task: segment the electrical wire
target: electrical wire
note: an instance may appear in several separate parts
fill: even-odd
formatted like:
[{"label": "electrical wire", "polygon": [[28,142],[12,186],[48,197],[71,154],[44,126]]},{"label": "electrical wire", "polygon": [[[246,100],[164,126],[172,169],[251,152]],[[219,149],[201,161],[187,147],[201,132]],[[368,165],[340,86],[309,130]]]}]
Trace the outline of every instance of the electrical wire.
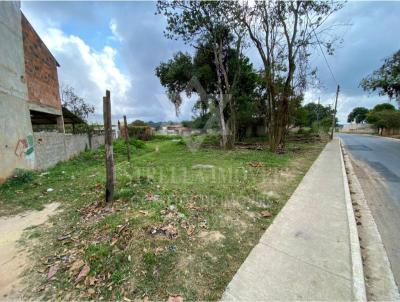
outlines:
[{"label": "electrical wire", "polygon": [[[331,75],[333,79],[336,84],[337,86],[338,84],[338,83],[333,73],[329,63],[326,57],[322,47],[321,44],[320,40],[319,40],[317,35],[313,27],[310,25],[312,32],[313,32],[316,39],[318,43],[319,48],[323,56],[325,62]],[[307,13],[307,17],[310,23],[311,23],[311,21]]]}]

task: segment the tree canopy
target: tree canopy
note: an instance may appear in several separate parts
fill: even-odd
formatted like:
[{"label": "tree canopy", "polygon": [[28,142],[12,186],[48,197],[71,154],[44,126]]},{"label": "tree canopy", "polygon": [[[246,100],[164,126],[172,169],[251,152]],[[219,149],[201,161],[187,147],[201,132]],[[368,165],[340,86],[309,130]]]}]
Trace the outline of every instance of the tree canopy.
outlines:
[{"label": "tree canopy", "polygon": [[399,50],[391,56],[385,59],[383,64],[380,68],[376,70],[370,75],[363,79],[360,84],[363,89],[367,91],[378,91],[380,95],[387,95],[391,99],[395,99],[400,105],[400,50]]},{"label": "tree canopy", "polygon": [[365,122],[367,118],[367,113],[368,115],[369,111],[367,108],[361,107],[355,107],[350,113],[348,116],[347,122],[351,123],[352,122],[361,123]]},{"label": "tree canopy", "polygon": [[[196,104],[196,108],[203,110],[203,114],[209,113],[212,106],[218,114],[222,136],[222,145],[227,147],[238,135],[240,126],[259,118],[268,128],[270,150],[277,151],[283,147],[288,128],[293,122],[293,115],[301,105],[308,80],[316,74],[311,68],[309,59],[313,48],[317,45],[329,54],[333,54],[335,38],[323,25],[329,16],[342,7],[341,3],[329,1],[256,1],[253,5],[247,2],[209,1],[158,1],[157,12],[167,18],[166,37],[173,39],[180,39],[194,47],[196,51],[193,57],[185,53],[177,53],[170,61],[160,64],[155,70],[170,99],[178,109],[182,102],[181,94],[197,93],[201,100]],[[249,42],[253,43],[263,64],[262,71],[254,72],[249,59],[245,57],[242,50]]]},{"label": "tree canopy", "polygon": [[[311,49],[318,43],[320,48],[326,50],[328,54],[332,54],[335,37],[331,35],[324,35],[323,24],[329,16],[342,7],[341,3],[329,1],[257,1],[251,4],[245,1],[232,5],[235,17],[245,29],[258,52],[263,65],[264,78],[267,91],[267,115],[269,134],[269,143],[272,151],[282,148],[284,143],[288,125],[290,124],[291,104],[292,99],[296,99],[302,96],[307,85],[309,78],[316,74],[311,70],[309,61]],[[317,30],[320,34],[319,39],[315,36]]]},{"label": "tree canopy", "polygon": [[82,120],[87,121],[88,116],[93,113],[95,112],[95,107],[89,104],[81,97],[77,95],[73,87],[72,87],[68,85],[67,86],[63,86],[61,89],[61,98],[62,106],[63,106],[67,108],[73,113],[77,116],[81,118]]}]

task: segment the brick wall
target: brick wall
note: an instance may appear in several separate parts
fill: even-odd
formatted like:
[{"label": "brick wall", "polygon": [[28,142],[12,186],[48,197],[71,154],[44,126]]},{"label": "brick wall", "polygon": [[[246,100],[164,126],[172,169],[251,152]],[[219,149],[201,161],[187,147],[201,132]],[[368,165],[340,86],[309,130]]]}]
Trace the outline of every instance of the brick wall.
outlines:
[{"label": "brick wall", "polygon": [[[84,150],[90,148],[89,139],[87,134],[76,134],[76,135],[51,132],[34,132],[33,136],[34,138],[35,164],[35,169],[41,170],[46,169],[56,164],[61,161],[69,160]],[[104,135],[92,135],[92,150],[97,149],[100,145],[104,144]]]},{"label": "brick wall", "polygon": [[32,101],[58,109],[61,109],[61,104],[59,92],[59,87],[57,69],[58,64],[57,62],[41,39],[24,15],[22,14],[21,22],[22,24],[22,30],[24,54],[25,66],[25,75],[28,91],[28,99]]}]

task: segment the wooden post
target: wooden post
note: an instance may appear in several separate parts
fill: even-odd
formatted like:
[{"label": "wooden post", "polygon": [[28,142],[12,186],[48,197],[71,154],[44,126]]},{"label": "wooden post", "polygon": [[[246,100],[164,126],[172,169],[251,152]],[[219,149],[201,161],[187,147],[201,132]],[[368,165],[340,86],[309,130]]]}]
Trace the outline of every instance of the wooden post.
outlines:
[{"label": "wooden post", "polygon": [[106,89],[106,95],[103,99],[103,107],[104,129],[105,136],[106,166],[106,190],[105,199],[106,203],[113,202],[114,182],[114,164],[113,157],[112,134],[111,110],[110,91]]},{"label": "wooden post", "polygon": [[338,84],[336,94],[335,104],[332,120],[332,126],[330,138],[332,141],[333,137],[334,131],[336,123],[336,117],[337,105],[338,97],[340,89],[340,87]]},{"label": "wooden post", "polygon": [[124,124],[125,136],[126,146],[127,144],[127,150],[128,160],[130,163],[131,157],[130,150],[129,137],[127,124],[127,120],[125,115],[123,116],[124,120]]}]

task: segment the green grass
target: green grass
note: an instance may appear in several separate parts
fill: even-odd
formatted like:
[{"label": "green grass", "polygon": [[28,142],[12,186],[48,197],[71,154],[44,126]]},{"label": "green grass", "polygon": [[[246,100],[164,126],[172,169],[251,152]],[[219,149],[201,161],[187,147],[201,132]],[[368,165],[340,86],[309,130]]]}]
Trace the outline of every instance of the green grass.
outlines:
[{"label": "green grass", "polygon": [[[41,239],[31,242],[33,266],[26,278],[29,285],[28,298],[120,300],[125,297],[133,300],[147,295],[151,300],[166,300],[170,294],[180,294],[187,300],[218,300],[225,287],[273,218],[264,218],[259,213],[267,208],[275,217],[322,148],[322,143],[289,144],[286,154],[278,155],[267,151],[245,150],[222,151],[216,148],[201,148],[193,151],[179,139],[171,140],[164,136],[145,143],[132,140],[132,161],[127,163],[126,146],[122,140],[114,142],[116,177],[115,202],[109,206],[103,206],[105,172],[103,147],[95,152],[85,152],[73,160],[59,164],[48,170],[48,174],[35,173],[31,180],[17,184],[9,182],[0,187],[2,215],[12,214],[28,209],[38,209],[48,202],[60,202],[63,211],[50,219],[51,226],[45,225],[35,228],[32,238]],[[86,280],[74,285],[76,273],[71,273],[69,269],[74,261],[83,259],[91,268]],[[60,268],[53,280],[46,280],[47,268],[56,263]],[[56,240],[62,234],[70,234],[71,239]],[[213,165],[213,168],[192,168],[196,165]],[[46,193],[50,186],[54,191]]]}]

